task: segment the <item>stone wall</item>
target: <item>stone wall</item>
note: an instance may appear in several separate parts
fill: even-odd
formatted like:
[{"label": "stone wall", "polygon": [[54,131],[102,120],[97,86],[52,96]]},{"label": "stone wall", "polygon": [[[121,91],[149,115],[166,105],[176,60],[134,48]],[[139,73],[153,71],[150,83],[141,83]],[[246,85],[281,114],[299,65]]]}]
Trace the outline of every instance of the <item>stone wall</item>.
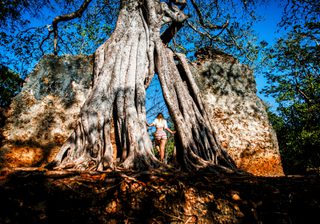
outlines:
[{"label": "stone wall", "polygon": [[[62,144],[71,133],[79,114],[81,108],[91,88],[93,72],[93,56],[68,56],[58,57],[49,54],[42,59],[28,77],[23,87],[22,92],[15,97],[7,114],[7,120],[2,132],[4,140],[0,152],[0,163],[2,167],[7,166],[11,167],[22,166],[40,166],[51,160]],[[263,102],[256,95],[256,86],[252,71],[232,57],[219,52],[206,51],[197,56],[198,60],[191,64],[192,69],[202,93],[207,111],[209,112],[214,129],[222,144],[235,161],[238,167],[256,175],[273,176],[283,175],[281,163],[276,136],[269,123]]]},{"label": "stone wall", "polygon": [[65,56],[59,57],[51,55],[47,55],[41,59],[39,63],[29,75],[25,83],[21,92],[13,100],[7,113],[7,120],[2,132],[4,140],[0,152],[1,166],[13,167],[20,166],[38,166],[51,160],[52,157],[71,133],[71,131],[79,114],[82,105],[91,88],[93,69],[93,60],[92,56]]},{"label": "stone wall", "polygon": [[197,54],[197,60],[192,65],[192,70],[202,94],[206,108],[209,113],[214,130],[223,146],[234,160],[237,166],[242,169],[256,175],[271,176],[281,176],[283,173],[276,135],[269,122],[265,106],[261,99],[257,97],[256,83],[252,71],[246,66],[239,63],[236,59],[229,55],[217,51],[209,50]]}]

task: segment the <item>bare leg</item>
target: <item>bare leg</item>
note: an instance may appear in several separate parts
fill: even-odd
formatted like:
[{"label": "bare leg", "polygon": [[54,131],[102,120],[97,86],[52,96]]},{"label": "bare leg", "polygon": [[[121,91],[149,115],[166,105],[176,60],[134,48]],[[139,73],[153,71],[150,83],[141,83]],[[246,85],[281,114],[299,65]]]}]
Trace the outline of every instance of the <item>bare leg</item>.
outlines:
[{"label": "bare leg", "polygon": [[160,140],[156,139],[155,142],[155,147],[159,155],[160,155],[160,148],[161,138]]},{"label": "bare leg", "polygon": [[160,161],[163,162],[164,162],[165,149],[165,145],[167,140],[166,139],[162,139],[160,145]]}]

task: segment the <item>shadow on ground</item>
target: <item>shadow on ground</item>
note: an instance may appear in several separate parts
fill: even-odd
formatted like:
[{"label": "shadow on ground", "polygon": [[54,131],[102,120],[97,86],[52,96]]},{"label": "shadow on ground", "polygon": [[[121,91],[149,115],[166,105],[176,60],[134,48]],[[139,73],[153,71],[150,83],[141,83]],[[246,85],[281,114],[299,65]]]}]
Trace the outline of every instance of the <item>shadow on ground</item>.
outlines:
[{"label": "shadow on ground", "polygon": [[320,178],[316,176],[304,176],[271,178],[247,176],[221,175],[215,175],[203,172],[191,174],[175,171],[154,170],[143,172],[114,171],[100,172],[54,171],[32,168],[27,169],[1,170],[0,183],[0,195],[2,207],[0,211],[0,223],[156,223],[294,223],[314,223],[310,221],[316,219],[320,211]]}]

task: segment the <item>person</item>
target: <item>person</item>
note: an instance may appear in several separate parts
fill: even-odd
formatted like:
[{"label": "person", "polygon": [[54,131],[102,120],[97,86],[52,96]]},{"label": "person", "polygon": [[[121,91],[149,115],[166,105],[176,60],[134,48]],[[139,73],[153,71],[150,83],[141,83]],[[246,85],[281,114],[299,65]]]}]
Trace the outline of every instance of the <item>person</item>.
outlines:
[{"label": "person", "polygon": [[171,134],[175,134],[175,132],[168,128],[167,123],[167,122],[164,118],[162,113],[159,113],[154,121],[150,124],[147,123],[148,126],[154,126],[156,127],[155,138],[156,143],[156,147],[159,152],[160,156],[160,161],[164,163],[165,147],[167,140],[167,135],[165,131],[163,130],[165,130],[171,133]]}]

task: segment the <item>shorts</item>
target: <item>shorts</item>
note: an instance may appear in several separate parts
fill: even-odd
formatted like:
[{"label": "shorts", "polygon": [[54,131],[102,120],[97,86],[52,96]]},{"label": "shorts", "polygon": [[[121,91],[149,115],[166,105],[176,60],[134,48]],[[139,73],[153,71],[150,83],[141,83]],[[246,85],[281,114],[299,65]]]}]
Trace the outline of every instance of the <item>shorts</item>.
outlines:
[{"label": "shorts", "polygon": [[166,135],[165,131],[161,130],[157,131],[156,130],[155,136],[156,140],[163,140],[161,139],[166,140],[167,139],[167,135]]}]

